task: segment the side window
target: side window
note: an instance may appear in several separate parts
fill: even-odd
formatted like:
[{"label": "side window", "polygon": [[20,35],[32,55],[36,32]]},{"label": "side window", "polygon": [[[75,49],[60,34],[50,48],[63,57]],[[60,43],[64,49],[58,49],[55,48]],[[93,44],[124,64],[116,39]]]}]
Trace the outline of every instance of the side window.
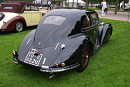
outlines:
[{"label": "side window", "polygon": [[37,7],[32,5],[31,7],[31,11],[38,11],[38,8]]},{"label": "side window", "polygon": [[86,28],[90,26],[90,21],[88,17],[85,17],[84,21],[83,22],[83,28]]},{"label": "side window", "polygon": [[31,11],[31,6],[30,5],[26,5],[24,9],[24,11]]},{"label": "side window", "polygon": [[77,21],[75,25],[74,30],[73,28],[70,34],[67,35],[70,36],[74,35],[80,33],[81,33],[81,25],[80,21]]},{"label": "side window", "polygon": [[98,23],[98,19],[96,13],[92,13],[94,14],[90,14],[91,20],[91,25],[94,25]]},{"label": "side window", "polygon": [[85,17],[87,16],[85,15],[83,15],[79,21],[77,21],[74,28],[68,36],[71,36],[82,32],[83,29],[89,26],[89,21],[88,23],[89,19]]}]

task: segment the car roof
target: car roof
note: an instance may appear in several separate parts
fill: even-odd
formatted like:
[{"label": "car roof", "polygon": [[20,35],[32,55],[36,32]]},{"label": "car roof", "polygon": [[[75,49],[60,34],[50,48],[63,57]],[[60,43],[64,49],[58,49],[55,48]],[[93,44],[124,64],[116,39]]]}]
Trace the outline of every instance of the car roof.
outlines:
[{"label": "car roof", "polygon": [[55,9],[53,10],[52,10],[45,14],[41,20],[41,23],[46,17],[51,16],[61,16],[65,17],[68,21],[73,21],[71,20],[75,21],[80,20],[81,17],[85,15],[88,15],[92,13],[96,13],[96,11],[92,10],[87,10],[73,9]]},{"label": "car roof", "polygon": [[51,14],[56,15],[65,15],[63,16],[67,15],[65,16],[72,15],[77,15],[83,13],[96,13],[96,11],[92,10],[87,10],[73,9],[57,9],[50,11],[49,15],[50,14],[53,15]]},{"label": "car roof", "polygon": [[[25,1],[5,1],[1,3],[0,13],[1,12],[8,12],[21,13],[23,12],[23,9],[25,5],[37,5],[31,2]],[[13,7],[13,9],[4,9],[4,7]]]},{"label": "car roof", "polygon": [[31,4],[36,5],[34,3],[26,1],[5,1],[0,4],[18,4],[22,6],[24,6],[26,4]]},{"label": "car roof", "polygon": [[[47,41],[50,41],[51,44],[51,40],[53,43],[54,39],[56,41],[60,40],[59,41],[68,36],[75,28],[75,25],[77,29],[78,28],[80,27],[80,22],[83,16],[86,15],[86,11],[88,13],[95,13],[95,11],[91,10],[87,10],[71,9],[55,9],[53,10],[52,10],[45,14],[41,20],[36,33],[36,37],[37,37],[36,41],[41,40],[42,43],[43,41],[43,43]],[[65,17],[65,18],[64,22],[60,25],[50,24],[45,24],[43,23],[46,18],[50,16],[61,16]],[[48,44],[49,46],[49,43]]]}]

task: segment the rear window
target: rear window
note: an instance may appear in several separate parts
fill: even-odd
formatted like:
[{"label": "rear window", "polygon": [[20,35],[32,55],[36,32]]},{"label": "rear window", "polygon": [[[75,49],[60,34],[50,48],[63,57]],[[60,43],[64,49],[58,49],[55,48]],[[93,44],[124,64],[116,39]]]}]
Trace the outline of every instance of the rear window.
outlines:
[{"label": "rear window", "polygon": [[14,8],[12,7],[4,7],[4,9],[8,9],[9,10]]},{"label": "rear window", "polygon": [[64,22],[66,18],[62,16],[49,16],[45,18],[43,22],[43,24],[47,24],[60,25]]},{"label": "rear window", "polygon": [[1,4],[0,11],[1,12],[10,12],[21,13],[22,12],[22,8],[19,4],[15,4],[11,3],[12,4]]}]

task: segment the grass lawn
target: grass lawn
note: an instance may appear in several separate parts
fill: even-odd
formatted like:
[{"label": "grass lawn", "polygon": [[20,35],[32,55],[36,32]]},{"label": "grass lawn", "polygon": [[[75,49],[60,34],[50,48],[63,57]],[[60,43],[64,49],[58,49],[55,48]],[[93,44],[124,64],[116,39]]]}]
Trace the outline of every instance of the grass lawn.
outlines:
[{"label": "grass lawn", "polygon": [[27,33],[31,31],[32,30],[27,30],[20,33],[0,33],[0,87],[130,87],[130,23],[128,22],[116,21],[112,20],[102,19],[104,22],[108,22],[112,23],[113,27],[113,34],[110,40],[107,44],[102,45],[102,46],[91,58],[88,67],[84,72],[80,73],[79,73],[74,70],[72,70],[64,72],[59,73],[57,77],[54,79],[48,79],[49,74],[47,73],[40,72],[39,70],[28,67],[21,65],[17,65],[12,62],[11,58],[12,54],[12,50],[17,50],[18,47],[21,41]]}]

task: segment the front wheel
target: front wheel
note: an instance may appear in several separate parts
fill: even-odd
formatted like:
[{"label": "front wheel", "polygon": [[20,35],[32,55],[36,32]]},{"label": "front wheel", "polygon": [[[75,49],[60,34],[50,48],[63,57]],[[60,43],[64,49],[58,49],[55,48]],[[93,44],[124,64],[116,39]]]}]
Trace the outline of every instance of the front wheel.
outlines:
[{"label": "front wheel", "polygon": [[88,44],[83,50],[81,56],[81,61],[80,65],[77,69],[78,72],[82,72],[84,69],[85,71],[85,69],[88,65],[89,60],[90,56],[90,52]]},{"label": "front wheel", "polygon": [[24,26],[22,22],[18,21],[20,22],[17,22],[15,26],[15,30],[16,32],[20,32],[23,31]]}]

